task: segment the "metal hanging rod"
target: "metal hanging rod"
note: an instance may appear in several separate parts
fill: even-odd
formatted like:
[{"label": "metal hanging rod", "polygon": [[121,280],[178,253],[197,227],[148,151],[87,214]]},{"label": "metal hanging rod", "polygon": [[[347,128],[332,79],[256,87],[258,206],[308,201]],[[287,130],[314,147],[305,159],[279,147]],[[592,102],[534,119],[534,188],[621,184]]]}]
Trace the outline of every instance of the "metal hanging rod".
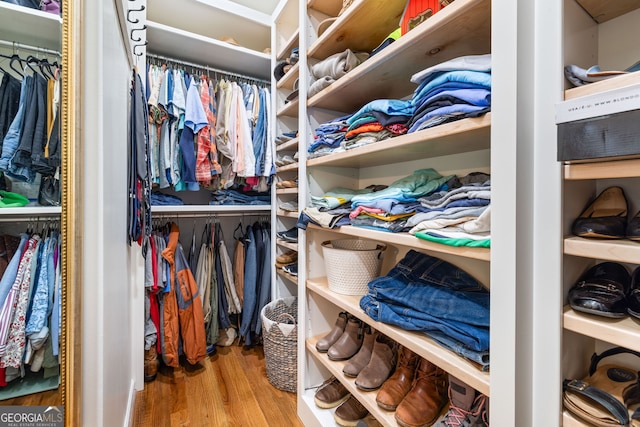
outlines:
[{"label": "metal hanging rod", "polygon": [[35,46],[27,45],[22,43],[16,42],[11,42],[3,40],[0,40],[0,46],[3,46],[16,49],[23,49],[46,54],[53,55],[61,56],[61,53],[57,51],[45,48]]},{"label": "metal hanging rod", "polygon": [[270,213],[267,211],[263,212],[227,212],[209,213],[183,212],[179,213],[175,212],[152,212],[152,216],[155,218],[178,219],[201,218],[209,218],[213,219],[221,217],[270,217]]},{"label": "metal hanging rod", "polygon": [[145,55],[149,58],[170,63],[181,65],[220,74],[224,76],[236,77],[236,78],[258,82],[264,85],[270,85],[270,81],[254,77],[219,69],[204,65],[173,58],[171,58],[156,54],[148,53]]}]

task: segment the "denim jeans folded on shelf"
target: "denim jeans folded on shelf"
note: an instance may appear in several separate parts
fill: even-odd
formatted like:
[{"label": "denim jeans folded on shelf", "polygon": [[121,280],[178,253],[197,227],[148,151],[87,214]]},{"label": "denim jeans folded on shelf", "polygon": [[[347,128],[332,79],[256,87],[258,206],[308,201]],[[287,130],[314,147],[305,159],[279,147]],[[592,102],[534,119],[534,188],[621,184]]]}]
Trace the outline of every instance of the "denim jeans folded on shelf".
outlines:
[{"label": "denim jeans folded on shelf", "polygon": [[153,192],[150,197],[151,205],[158,206],[184,205],[184,202],[178,197],[157,192]]},{"label": "denim jeans folded on shelf", "polygon": [[266,205],[270,204],[271,199],[270,195],[251,195],[233,190],[219,190],[212,194],[214,199],[210,203],[210,205],[234,205],[238,204],[247,205]]}]

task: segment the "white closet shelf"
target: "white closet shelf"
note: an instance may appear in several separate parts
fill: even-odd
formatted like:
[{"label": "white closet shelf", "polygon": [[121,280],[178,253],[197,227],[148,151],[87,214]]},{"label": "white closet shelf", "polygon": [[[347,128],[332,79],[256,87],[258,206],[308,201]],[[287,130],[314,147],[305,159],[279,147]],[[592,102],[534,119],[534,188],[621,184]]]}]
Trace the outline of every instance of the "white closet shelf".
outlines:
[{"label": "white closet shelf", "polygon": [[295,284],[297,284],[298,280],[297,281],[297,276],[292,275],[280,268],[276,268],[276,273],[282,277],[283,277]]},{"label": "white closet shelf", "polygon": [[567,100],[578,98],[624,87],[640,83],[640,71],[617,76],[612,78],[565,90],[564,99]]},{"label": "white closet shelf", "polygon": [[333,16],[337,16],[341,9],[343,4],[342,0],[308,0],[307,5],[308,8],[318,11],[326,15]]},{"label": "white closet shelf", "polygon": [[615,160],[587,163],[573,163],[564,165],[564,180],[570,180],[606,179],[611,178],[629,178],[640,177],[640,159],[626,159],[622,160]]},{"label": "white closet shelf", "polygon": [[280,209],[278,209],[276,213],[277,216],[283,217],[294,218],[298,218],[299,216],[299,214],[295,212],[292,212],[284,211]]},{"label": "white closet shelf", "polygon": [[298,111],[299,101],[299,97],[294,100],[290,102],[285,104],[277,111],[276,115],[279,117],[285,116],[286,117],[298,117],[299,112]]},{"label": "white closet shelf", "polygon": [[293,242],[289,242],[282,239],[277,239],[276,242],[277,245],[288,249],[297,251],[298,249],[298,244]]},{"label": "white closet shelf", "polygon": [[459,56],[475,54],[485,54],[491,52],[491,0],[456,0],[374,56],[308,100],[308,106],[348,112],[354,111],[371,100],[389,98],[402,99],[416,89],[417,85],[410,82],[410,77],[415,73],[431,66]]},{"label": "white closet shelf", "polygon": [[278,51],[276,57],[277,60],[282,60],[288,57],[290,53],[291,49],[298,46],[299,42],[299,30],[296,30],[285,42],[282,46]]},{"label": "white closet shelf", "polygon": [[5,2],[0,2],[0,30],[1,38],[7,41],[13,41],[29,45],[59,51],[61,50],[62,27],[62,21],[60,17],[51,13],[12,4]]},{"label": "white closet shelf", "polygon": [[351,394],[355,396],[361,404],[365,406],[370,413],[384,426],[395,426],[396,422],[394,417],[395,411],[387,411],[380,408],[376,402],[377,390],[367,392],[357,388],[355,384],[355,378],[350,378],[344,375],[342,370],[348,361],[331,361],[326,354],[319,353],[315,348],[315,344],[322,336],[317,336],[308,339],[306,342],[307,352],[309,353],[330,371],[332,375],[336,377],[348,390]]},{"label": "white closet shelf", "polygon": [[355,51],[369,52],[379,45],[385,38],[399,26],[400,19],[406,4],[406,0],[355,0],[342,15],[335,20],[332,24],[309,48],[307,53],[308,57],[324,59],[335,53],[341,52],[348,48]]},{"label": "white closet shelf", "polygon": [[616,345],[625,347],[636,351],[640,351],[640,321],[634,317],[629,316],[621,319],[617,319],[577,312],[568,305],[564,307],[563,318],[563,325],[565,330],[569,330],[574,332]]},{"label": "white closet shelf", "polygon": [[626,263],[638,264],[640,259],[640,244],[627,239],[591,239],[574,236],[564,238],[564,253],[570,255],[601,260],[608,260]]},{"label": "white closet shelf", "polygon": [[307,167],[321,166],[342,167],[367,167],[384,165],[408,161],[420,158],[434,157],[476,151],[490,148],[490,138],[491,112],[479,118],[469,118],[433,127],[425,130],[388,139],[353,149],[308,160]]},{"label": "white closet shelf", "polygon": [[268,213],[271,209],[271,205],[180,205],[176,206],[152,206],[152,214],[159,214],[163,213],[172,214],[210,213],[212,214],[221,213],[235,213],[258,212]]},{"label": "white closet shelf", "polygon": [[26,220],[33,218],[37,218],[41,216],[57,216],[61,215],[61,207],[57,206],[48,207],[32,206],[26,206],[24,207],[0,208],[0,221],[4,219],[19,218]]},{"label": "white closet shelf", "polygon": [[279,89],[283,89],[293,90],[294,82],[299,76],[299,62],[294,64],[290,70],[277,82],[276,87]]},{"label": "white closet shelf", "polygon": [[450,254],[465,258],[475,259],[483,261],[490,261],[490,249],[486,248],[456,247],[432,242],[418,238],[408,233],[392,233],[374,230],[362,227],[350,226],[345,226],[335,229],[329,229],[320,227],[310,223],[307,230],[320,230],[348,236],[358,237],[364,239],[381,241],[390,244],[400,245],[418,250],[426,251],[435,256],[438,254]]},{"label": "white closet shelf", "polygon": [[[403,330],[397,327],[373,320],[360,308],[359,303],[361,297],[338,294],[329,290],[327,280],[324,276],[323,278],[307,279],[307,289],[358,318],[402,345],[410,348],[422,357],[430,361],[444,370],[450,373],[485,395],[490,396],[490,376],[488,372],[483,372],[473,363],[442,347],[424,334],[416,332]],[[308,340],[314,342],[320,337],[315,337]],[[318,353],[312,349],[314,356]]]},{"label": "white closet shelf", "polygon": [[227,71],[262,79],[270,79],[271,71],[271,63],[270,56],[266,54],[187,31],[151,21],[147,21],[147,39],[149,43],[148,48],[149,52],[213,67]]},{"label": "white closet shelf", "polygon": [[279,167],[276,168],[276,172],[279,173],[289,171],[294,171],[298,170],[299,165],[298,162],[297,162]]},{"label": "white closet shelf", "polygon": [[299,141],[299,137],[297,137],[293,139],[284,143],[277,145],[276,146],[276,151],[297,151],[298,149]]}]

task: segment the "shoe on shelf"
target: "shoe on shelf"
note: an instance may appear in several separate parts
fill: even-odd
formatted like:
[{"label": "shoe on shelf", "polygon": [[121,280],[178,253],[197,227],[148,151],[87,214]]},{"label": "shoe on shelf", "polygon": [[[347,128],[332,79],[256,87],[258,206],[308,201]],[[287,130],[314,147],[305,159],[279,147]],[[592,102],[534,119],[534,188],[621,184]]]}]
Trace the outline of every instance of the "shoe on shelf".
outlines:
[{"label": "shoe on shelf", "polygon": [[292,228],[283,232],[279,232],[277,233],[278,237],[282,239],[283,240],[294,243],[297,243],[298,239],[298,228],[296,227],[292,227]]},{"label": "shoe on shelf", "polygon": [[629,314],[635,317],[640,319],[640,267],[636,267],[631,276],[631,282],[627,300],[628,300],[628,306],[627,310]]},{"label": "shoe on shelf", "polygon": [[590,268],[569,291],[568,296],[569,304],[574,310],[606,317],[617,318],[627,317],[628,312],[628,300],[627,296],[630,288],[631,278],[627,270],[623,265],[613,262],[602,262]]},{"label": "shoe on shelf", "polygon": [[354,356],[359,350],[363,341],[363,322],[354,316],[349,314],[346,326],[340,338],[328,349],[327,354],[328,358],[333,361],[347,360]]},{"label": "shoe on shelf", "polygon": [[598,196],[581,214],[574,222],[572,227],[572,231],[574,235],[582,237],[597,238],[625,238],[627,229],[627,201],[622,187],[612,186],[602,191]]},{"label": "shoe on shelf", "polygon": [[627,225],[626,232],[626,238],[635,241],[640,242],[640,211],[638,211],[634,217],[629,220]]},{"label": "shoe on shelf", "polygon": [[338,425],[345,427],[355,427],[359,421],[364,419],[370,413],[352,394],[348,399],[338,407],[334,413],[334,419]]},{"label": "shoe on shelf", "polygon": [[343,333],[347,323],[348,313],[346,312],[340,312],[331,331],[316,342],[316,350],[321,353],[326,353],[331,346],[340,338]]},{"label": "shoe on shelf", "polygon": [[296,250],[290,250],[281,254],[276,257],[276,264],[275,262],[276,267],[281,268],[289,264],[291,264],[297,262],[297,258],[298,254]]},{"label": "shoe on shelf", "polygon": [[292,275],[297,277],[298,275],[298,264],[296,263],[292,263],[294,264],[289,264],[282,267],[283,270],[288,273]]},{"label": "shoe on shelf", "polygon": [[419,362],[414,381],[411,389],[403,399],[398,406],[395,413],[395,421],[402,427],[407,427],[430,426],[436,421],[447,402],[448,380],[447,373],[422,357]]},{"label": "shoe on shelf", "polygon": [[360,349],[356,355],[349,359],[348,363],[343,368],[343,373],[348,377],[354,378],[370,363],[374,342],[378,332],[369,325],[364,325],[364,334],[363,343]]},{"label": "shoe on shelf", "polygon": [[288,202],[282,202],[278,205],[281,210],[289,212],[297,212],[298,210],[298,203],[294,201],[290,201]]},{"label": "shoe on shelf", "polygon": [[366,391],[371,391],[380,388],[385,381],[389,378],[396,364],[397,348],[397,343],[389,338],[382,334],[378,334],[374,342],[370,360],[368,364],[359,373],[355,381],[355,385],[360,389]]},{"label": "shoe on shelf", "polygon": [[411,389],[420,357],[415,353],[406,347],[400,347],[398,353],[397,364],[393,375],[386,380],[378,392],[376,398],[377,405],[386,410],[394,411],[409,391]]},{"label": "shoe on shelf", "polygon": [[332,408],[341,404],[349,398],[350,394],[341,382],[336,377],[332,376],[321,385],[316,392],[314,399],[315,403],[319,408],[326,409]]},{"label": "shoe on shelf", "polygon": [[460,427],[488,427],[488,398],[474,389],[453,376],[449,374],[449,410],[443,417],[434,424],[434,427],[449,427],[453,426]]}]

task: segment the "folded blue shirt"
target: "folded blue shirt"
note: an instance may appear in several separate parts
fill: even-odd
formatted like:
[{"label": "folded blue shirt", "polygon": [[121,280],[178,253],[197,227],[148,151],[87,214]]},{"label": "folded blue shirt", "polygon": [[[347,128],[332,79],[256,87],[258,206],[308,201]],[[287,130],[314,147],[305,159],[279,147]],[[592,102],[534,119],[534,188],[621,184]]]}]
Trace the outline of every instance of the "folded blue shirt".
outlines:
[{"label": "folded blue shirt", "polygon": [[354,208],[360,205],[368,205],[369,202],[382,199],[392,199],[400,201],[411,202],[415,201],[419,197],[429,194],[437,190],[450,179],[453,175],[445,177],[438,174],[433,168],[416,170],[412,175],[400,179],[394,182],[386,189],[376,192],[368,194],[358,195],[352,198],[352,207]]},{"label": "folded blue shirt", "polygon": [[436,76],[432,79],[428,79],[422,82],[419,87],[415,90],[413,99],[423,98],[425,93],[436,87],[451,82],[453,82],[472,84],[489,89],[491,88],[491,74],[482,72],[468,71],[451,71]]},{"label": "folded blue shirt", "polygon": [[370,102],[364,106],[350,117],[346,122],[350,125],[353,123],[359,118],[372,111],[380,111],[388,115],[403,115],[408,116],[413,115],[414,109],[411,100],[381,99]]}]

